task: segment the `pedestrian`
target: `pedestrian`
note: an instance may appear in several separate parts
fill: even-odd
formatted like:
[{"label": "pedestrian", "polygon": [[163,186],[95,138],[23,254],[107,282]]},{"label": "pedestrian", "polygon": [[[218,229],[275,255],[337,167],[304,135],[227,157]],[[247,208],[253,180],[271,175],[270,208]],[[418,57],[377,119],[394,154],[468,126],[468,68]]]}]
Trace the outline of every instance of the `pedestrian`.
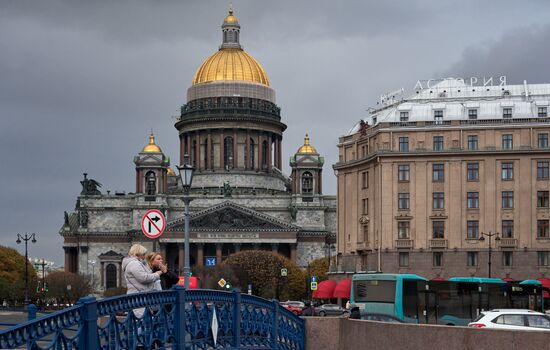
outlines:
[{"label": "pedestrian", "polygon": [[302,316],[315,316],[315,309],[311,304],[311,302],[307,301],[305,303],[305,307],[302,311]]},{"label": "pedestrian", "polygon": [[348,311],[350,309],[351,305],[349,300],[348,299],[345,305],[345,307]]},{"label": "pedestrian", "polygon": [[161,271],[160,280],[155,283],[155,290],[165,290],[169,289],[179,281],[178,275],[171,271],[169,271],[167,266],[164,262],[161,254],[157,252],[152,252],[147,254],[146,259],[149,266],[153,272]]},{"label": "pedestrian", "polygon": [[349,318],[352,319],[359,319],[361,318],[359,306],[355,306],[351,308],[351,312]]},{"label": "pedestrian", "polygon": [[[146,248],[139,244],[133,244],[129,251],[128,256],[123,259],[122,266],[127,287],[127,294],[137,293],[151,291],[155,290],[155,282],[159,281],[162,271],[153,272],[149,267],[144,260],[147,252]],[[134,313],[137,317],[141,318],[144,312],[144,308],[140,308],[138,309],[134,309]]]}]

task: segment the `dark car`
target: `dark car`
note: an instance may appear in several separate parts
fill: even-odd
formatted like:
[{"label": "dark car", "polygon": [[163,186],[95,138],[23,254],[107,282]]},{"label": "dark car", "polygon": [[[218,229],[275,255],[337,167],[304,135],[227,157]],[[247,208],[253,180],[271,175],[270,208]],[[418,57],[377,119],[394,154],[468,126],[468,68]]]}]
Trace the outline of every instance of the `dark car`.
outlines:
[{"label": "dark car", "polygon": [[325,304],[315,308],[315,313],[319,316],[334,316],[349,315],[349,310],[346,309],[336,304]]},{"label": "dark car", "polygon": [[403,321],[396,317],[391,315],[386,314],[376,313],[361,312],[361,320],[365,320],[382,322],[395,323],[404,323]]}]

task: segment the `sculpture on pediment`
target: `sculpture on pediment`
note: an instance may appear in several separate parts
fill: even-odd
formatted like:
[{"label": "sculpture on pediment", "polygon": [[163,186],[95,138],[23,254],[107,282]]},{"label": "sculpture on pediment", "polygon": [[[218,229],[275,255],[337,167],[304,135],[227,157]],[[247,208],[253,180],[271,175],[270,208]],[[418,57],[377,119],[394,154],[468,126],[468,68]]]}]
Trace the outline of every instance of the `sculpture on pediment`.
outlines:
[{"label": "sculpture on pediment", "polygon": [[191,225],[195,228],[218,230],[233,230],[256,229],[262,230],[263,229],[282,229],[279,225],[245,213],[232,209],[222,209],[224,210],[217,211],[192,220]]},{"label": "sculpture on pediment", "polygon": [[298,210],[295,205],[291,205],[290,207],[289,205],[289,209],[292,220],[296,220]]},{"label": "sculpture on pediment", "polygon": [[224,197],[230,197],[232,196],[232,192],[233,190],[229,182],[224,182],[223,189],[223,193]]},{"label": "sculpture on pediment", "polygon": [[69,215],[67,211],[64,211],[64,226],[69,226]]},{"label": "sculpture on pediment", "polygon": [[79,225],[84,228],[87,228],[88,224],[88,218],[89,216],[87,211],[81,211],[79,214]]},{"label": "sculpture on pediment", "polygon": [[82,190],[80,194],[83,195],[99,195],[102,193],[97,189],[102,186],[100,183],[93,179],[88,179],[87,177],[87,173],[84,173],[84,179],[80,182],[82,186]]}]

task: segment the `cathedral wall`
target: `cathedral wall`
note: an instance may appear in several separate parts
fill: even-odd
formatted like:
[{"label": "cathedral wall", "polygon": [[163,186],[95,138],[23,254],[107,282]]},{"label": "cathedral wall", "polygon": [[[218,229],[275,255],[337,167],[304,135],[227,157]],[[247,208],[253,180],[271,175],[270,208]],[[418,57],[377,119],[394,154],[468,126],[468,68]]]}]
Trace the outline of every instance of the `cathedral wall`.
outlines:
[{"label": "cathedral wall", "polygon": [[193,178],[193,188],[199,188],[204,187],[209,188],[214,187],[218,187],[222,188],[224,183],[228,182],[233,187],[268,189],[272,189],[280,191],[286,191],[285,183],[280,177],[272,176],[267,176],[263,173],[259,174],[249,173],[250,174],[242,173],[232,173],[196,172]]},{"label": "cathedral wall", "polygon": [[325,245],[324,241],[322,242],[299,242],[297,245],[297,265],[303,268],[307,267],[308,263],[313,260],[320,258],[325,257]]}]

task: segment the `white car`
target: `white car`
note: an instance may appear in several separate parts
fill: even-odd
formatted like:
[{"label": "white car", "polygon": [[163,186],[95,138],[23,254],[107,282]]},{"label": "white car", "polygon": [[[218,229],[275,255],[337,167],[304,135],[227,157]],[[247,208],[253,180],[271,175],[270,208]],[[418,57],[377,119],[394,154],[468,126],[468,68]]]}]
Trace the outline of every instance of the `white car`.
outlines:
[{"label": "white car", "polygon": [[550,331],[550,318],[549,316],[539,312],[523,309],[497,309],[499,310],[483,311],[478,317],[468,324],[469,327],[487,328],[515,330],[531,330]]}]

